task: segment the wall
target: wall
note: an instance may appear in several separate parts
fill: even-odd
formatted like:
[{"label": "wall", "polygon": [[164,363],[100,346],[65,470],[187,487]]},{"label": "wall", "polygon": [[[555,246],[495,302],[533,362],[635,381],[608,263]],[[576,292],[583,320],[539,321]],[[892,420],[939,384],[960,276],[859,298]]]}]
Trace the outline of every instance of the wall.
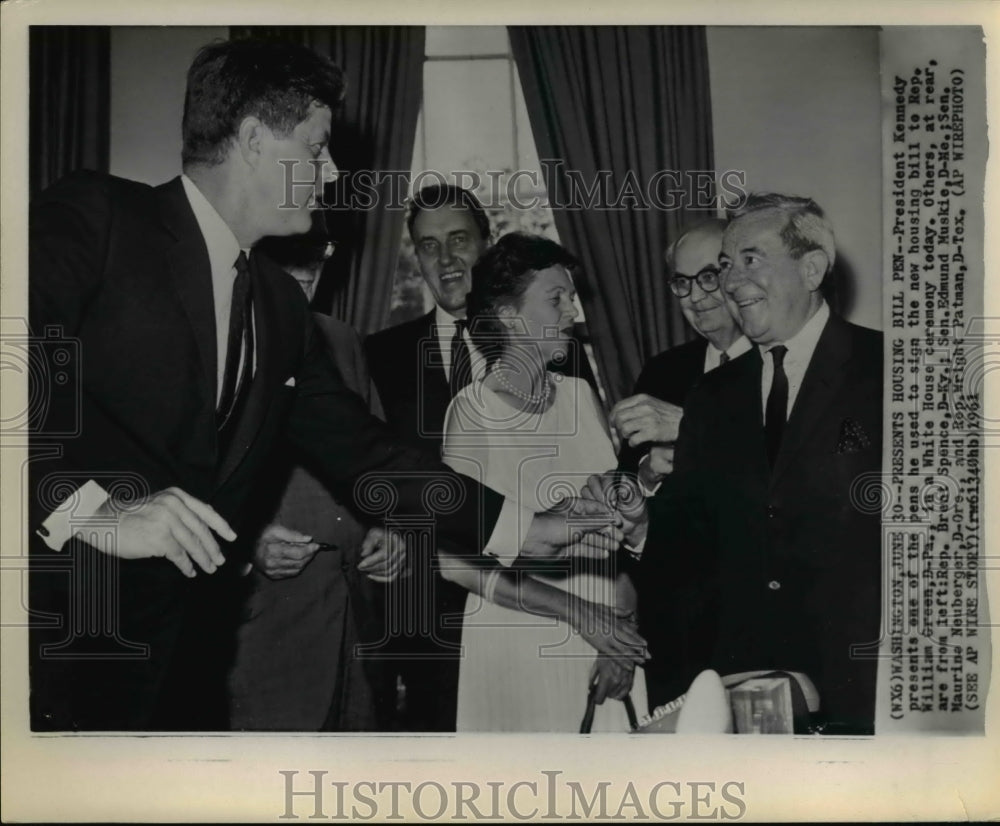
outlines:
[{"label": "wall", "polygon": [[873,28],[822,27],[713,27],[707,30],[717,170],[745,169],[749,191],[773,191],[813,197],[828,213],[837,234],[838,255],[848,276],[845,311],[849,320],[873,328],[881,327],[881,184],[880,75],[878,30]]},{"label": "wall", "polygon": [[111,99],[110,170],[112,174],[152,184],[163,183],[181,172],[181,123],[186,72],[197,50],[214,39],[228,37],[228,27],[113,27],[111,37]]}]

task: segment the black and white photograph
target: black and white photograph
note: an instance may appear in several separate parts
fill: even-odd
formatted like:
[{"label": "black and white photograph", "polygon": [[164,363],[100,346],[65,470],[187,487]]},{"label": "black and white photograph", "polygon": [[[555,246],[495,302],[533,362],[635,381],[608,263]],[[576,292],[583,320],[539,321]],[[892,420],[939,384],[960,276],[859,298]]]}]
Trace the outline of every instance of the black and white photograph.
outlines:
[{"label": "black and white photograph", "polygon": [[89,16],[63,2],[3,7],[2,472],[4,815],[14,821],[144,820],[985,819],[999,817],[989,582],[997,583],[986,479],[1000,415],[986,389],[1000,359],[1000,316],[991,315],[987,111],[995,16],[987,4],[912,3],[913,15],[852,4],[841,18],[755,5],[537,13],[399,8],[375,20],[335,3],[108,8]]}]

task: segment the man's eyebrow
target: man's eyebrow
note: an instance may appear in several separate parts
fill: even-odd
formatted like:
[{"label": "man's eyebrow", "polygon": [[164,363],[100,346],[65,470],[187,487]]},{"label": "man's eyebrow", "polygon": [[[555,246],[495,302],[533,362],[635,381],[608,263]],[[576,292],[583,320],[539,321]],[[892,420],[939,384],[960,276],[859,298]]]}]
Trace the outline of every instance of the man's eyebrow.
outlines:
[{"label": "man's eyebrow", "polygon": [[746,253],[751,253],[764,254],[764,251],[760,248],[756,246],[749,246],[740,249],[739,251],[741,254]]}]

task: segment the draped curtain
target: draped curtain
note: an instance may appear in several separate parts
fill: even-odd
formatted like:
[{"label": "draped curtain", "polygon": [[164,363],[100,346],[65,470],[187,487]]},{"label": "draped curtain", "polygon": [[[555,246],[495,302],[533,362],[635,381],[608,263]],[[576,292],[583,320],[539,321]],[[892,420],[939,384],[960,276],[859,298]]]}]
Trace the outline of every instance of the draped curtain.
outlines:
[{"label": "draped curtain", "polygon": [[74,169],[88,169],[107,172],[109,166],[110,98],[110,28],[103,26],[31,26],[29,30],[29,184],[31,198]]},{"label": "draped curtain", "polygon": [[425,27],[387,26],[233,27],[231,37],[276,37],[300,43],[332,58],[347,76],[347,93],[340,117],[334,126],[329,150],[342,175],[326,196],[327,202],[337,205],[327,212],[327,224],[339,246],[324,271],[314,303],[355,327],[362,335],[382,329],[388,320],[394,274],[406,215],[400,205],[407,191],[396,176],[358,176],[361,171],[409,173],[421,100]]},{"label": "draped curtain", "polygon": [[[509,27],[511,42],[560,237],[583,263],[578,285],[602,378],[611,402],[630,394],[644,359],[690,336],[675,301],[671,301],[663,274],[663,251],[683,227],[715,215],[715,208],[692,209],[693,204],[669,207],[670,189],[676,190],[677,172],[683,188],[694,194],[700,172],[702,198],[714,163],[706,39],[704,27]],[[600,182],[605,175],[611,209],[560,207],[560,200]],[[630,207],[614,206],[619,193],[627,195],[633,181],[644,197],[628,199]],[[660,181],[656,199],[644,195],[650,181]],[[642,209],[643,198],[653,207]]]}]

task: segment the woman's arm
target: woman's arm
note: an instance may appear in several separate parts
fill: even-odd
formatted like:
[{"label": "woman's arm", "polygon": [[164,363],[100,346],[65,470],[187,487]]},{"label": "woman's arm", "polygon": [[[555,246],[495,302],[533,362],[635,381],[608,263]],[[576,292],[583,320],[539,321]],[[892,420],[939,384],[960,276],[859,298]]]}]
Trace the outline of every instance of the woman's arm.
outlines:
[{"label": "woman's arm", "polygon": [[442,576],[489,601],[510,609],[541,616],[554,617],[573,627],[596,651],[612,658],[641,664],[646,658],[645,650],[646,644],[629,617],[620,615],[611,607],[592,602],[542,582],[517,569],[506,568],[487,558],[481,557],[474,558],[458,556],[442,550],[438,552]]}]

